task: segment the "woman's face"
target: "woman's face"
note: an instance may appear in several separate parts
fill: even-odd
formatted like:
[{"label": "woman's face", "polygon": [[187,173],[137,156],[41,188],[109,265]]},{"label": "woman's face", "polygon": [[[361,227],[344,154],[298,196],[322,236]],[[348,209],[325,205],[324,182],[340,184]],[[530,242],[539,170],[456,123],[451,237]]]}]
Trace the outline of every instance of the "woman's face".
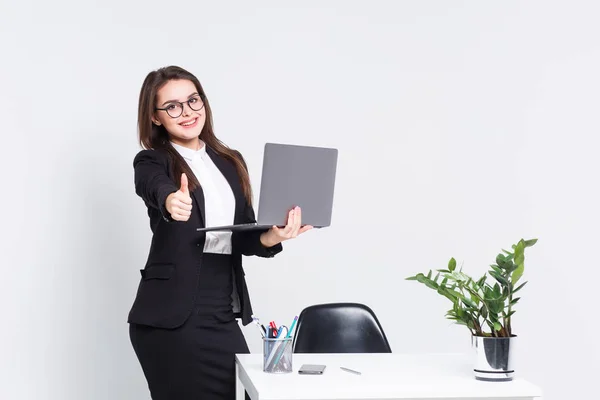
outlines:
[{"label": "woman's face", "polygon": [[190,80],[171,80],[159,89],[156,97],[155,108],[157,109],[154,113],[153,122],[157,125],[163,125],[167,131],[171,141],[178,144],[195,148],[200,134],[205,123],[206,117],[204,105],[196,87]]}]

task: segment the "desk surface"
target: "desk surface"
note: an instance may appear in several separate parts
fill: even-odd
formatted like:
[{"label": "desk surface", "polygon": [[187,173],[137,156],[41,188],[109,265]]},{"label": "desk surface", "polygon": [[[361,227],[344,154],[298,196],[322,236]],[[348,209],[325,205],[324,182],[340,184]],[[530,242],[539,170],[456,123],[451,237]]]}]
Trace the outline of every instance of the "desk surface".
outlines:
[{"label": "desk surface", "polygon": [[[237,354],[236,359],[238,377],[253,400],[380,399],[531,399],[543,396],[540,388],[524,380],[517,378],[510,382],[483,382],[474,379],[469,356],[454,354],[433,354],[419,355],[393,354],[293,354],[293,372],[285,374],[270,374],[262,371],[262,354]],[[300,375],[297,371],[303,363],[310,364],[325,364],[326,369],[323,375]],[[341,370],[341,366],[360,371],[363,375],[357,375]]]}]

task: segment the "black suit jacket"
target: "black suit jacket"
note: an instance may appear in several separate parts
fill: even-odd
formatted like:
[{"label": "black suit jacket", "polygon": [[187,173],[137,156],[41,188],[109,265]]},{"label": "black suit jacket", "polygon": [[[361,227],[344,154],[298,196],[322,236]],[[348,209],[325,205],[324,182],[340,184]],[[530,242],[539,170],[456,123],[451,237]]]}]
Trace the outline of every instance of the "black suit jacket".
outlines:
[{"label": "black suit jacket", "polygon": [[[184,222],[172,220],[165,207],[165,202],[168,195],[179,190],[172,175],[171,160],[167,153],[161,150],[142,150],[134,158],[135,191],[145,202],[150,220],[150,226],[153,234],[146,266],[141,271],[141,277],[136,296],[128,317],[128,322],[164,328],[175,328],[183,324],[191,314],[198,286],[198,273],[202,263],[203,249],[206,234],[195,229],[204,226],[204,196],[201,186],[190,193],[192,200],[192,212],[189,220]],[[252,309],[242,266],[242,255],[254,255],[262,257],[272,257],[283,249],[281,244],[268,248],[264,247],[260,241],[261,230],[232,233],[232,245],[234,288],[233,296],[239,299],[240,310],[236,316],[241,318],[244,326],[251,322]],[[218,155],[215,151],[207,146],[207,153],[228,181],[235,197],[235,224],[255,222],[254,210],[247,202],[234,164]]]}]

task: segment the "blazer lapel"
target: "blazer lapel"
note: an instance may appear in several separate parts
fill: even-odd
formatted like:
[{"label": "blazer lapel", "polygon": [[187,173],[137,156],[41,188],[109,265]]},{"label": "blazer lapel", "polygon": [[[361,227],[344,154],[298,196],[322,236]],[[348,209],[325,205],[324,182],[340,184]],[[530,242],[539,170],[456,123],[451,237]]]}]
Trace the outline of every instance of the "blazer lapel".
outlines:
[{"label": "blazer lapel", "polygon": [[[206,223],[205,218],[205,200],[203,190],[201,186],[201,181],[200,184],[194,191],[190,192],[190,195],[195,205],[192,206],[192,210],[197,209],[199,214],[200,220],[203,227]],[[168,170],[171,171],[170,175],[174,182],[176,180],[174,176],[173,177],[172,161],[171,157],[168,157]]]},{"label": "blazer lapel", "polygon": [[207,146],[207,153],[211,158],[213,162],[225,177],[229,184],[233,192],[236,204],[235,209],[235,214],[234,223],[237,223],[245,205],[245,201],[241,185],[239,181],[239,177],[236,168],[227,160],[217,154],[214,150]]},{"label": "blazer lapel", "polygon": [[194,200],[196,204],[197,210],[198,208],[200,219],[203,227],[206,223],[204,216],[205,214],[205,201],[202,187],[200,185],[191,193],[192,197]]}]

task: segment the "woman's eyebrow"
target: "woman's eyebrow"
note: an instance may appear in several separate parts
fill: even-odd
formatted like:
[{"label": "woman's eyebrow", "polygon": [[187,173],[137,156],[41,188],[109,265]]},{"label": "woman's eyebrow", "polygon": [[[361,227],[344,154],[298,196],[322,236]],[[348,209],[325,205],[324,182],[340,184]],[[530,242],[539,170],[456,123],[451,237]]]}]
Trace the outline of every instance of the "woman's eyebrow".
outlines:
[{"label": "woman's eyebrow", "polygon": [[[168,100],[161,104],[163,105],[160,106],[163,106],[167,104],[167,103],[178,102],[180,101],[178,100]],[[196,95],[199,95],[198,92],[195,92],[191,94],[188,97],[188,99]]]}]

